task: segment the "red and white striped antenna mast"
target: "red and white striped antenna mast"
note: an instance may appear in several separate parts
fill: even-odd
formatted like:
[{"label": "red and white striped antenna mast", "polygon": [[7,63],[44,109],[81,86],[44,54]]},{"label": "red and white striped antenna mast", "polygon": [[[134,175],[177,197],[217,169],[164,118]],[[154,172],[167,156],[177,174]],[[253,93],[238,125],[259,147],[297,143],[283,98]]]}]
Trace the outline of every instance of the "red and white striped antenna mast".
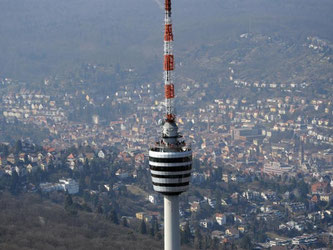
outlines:
[{"label": "red and white striped antenna mast", "polygon": [[171,0],[165,0],[165,21],[164,44],[164,76],[165,88],[166,110],[166,122],[174,122],[175,120],[174,100],[175,94],[173,80],[174,61],[173,48],[173,33],[172,29],[171,8]]}]

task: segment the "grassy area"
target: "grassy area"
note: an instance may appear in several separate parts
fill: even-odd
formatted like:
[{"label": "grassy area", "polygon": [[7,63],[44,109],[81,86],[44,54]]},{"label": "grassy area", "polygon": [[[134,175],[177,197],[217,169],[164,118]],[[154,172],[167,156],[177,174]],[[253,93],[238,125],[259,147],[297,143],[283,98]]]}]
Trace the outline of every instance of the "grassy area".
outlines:
[{"label": "grassy area", "polygon": [[274,239],[276,238],[284,240],[289,239],[283,236],[281,236],[275,233],[271,232],[268,232],[266,233],[269,238]]},{"label": "grassy area", "polygon": [[149,194],[140,188],[136,186],[132,185],[126,185],[127,190],[132,193],[132,194],[137,196],[141,196],[145,198],[147,198]]}]

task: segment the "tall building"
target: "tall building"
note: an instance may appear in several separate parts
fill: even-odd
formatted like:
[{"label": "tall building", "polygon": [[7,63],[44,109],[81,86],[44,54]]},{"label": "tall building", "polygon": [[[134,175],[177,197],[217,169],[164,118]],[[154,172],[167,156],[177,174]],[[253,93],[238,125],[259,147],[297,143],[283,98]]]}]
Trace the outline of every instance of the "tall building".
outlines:
[{"label": "tall building", "polygon": [[175,118],[174,105],[174,100],[175,94],[173,81],[174,57],[172,47],[173,38],[171,14],[171,0],[165,0],[165,22],[164,45],[164,69],[165,97],[166,111],[162,126],[162,133],[160,139],[151,146],[149,152],[149,163],[152,179],[153,186],[154,190],[164,195],[164,242],[166,250],[180,250],[179,212],[179,195],[189,189],[189,187],[192,165],[192,155],[191,146],[187,144],[179,133]]}]

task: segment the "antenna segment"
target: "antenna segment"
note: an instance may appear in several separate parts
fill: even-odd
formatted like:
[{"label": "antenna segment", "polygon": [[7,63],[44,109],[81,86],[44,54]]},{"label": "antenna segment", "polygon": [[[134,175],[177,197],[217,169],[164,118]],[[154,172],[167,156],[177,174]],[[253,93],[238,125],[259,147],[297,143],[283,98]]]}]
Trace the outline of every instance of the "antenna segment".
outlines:
[{"label": "antenna segment", "polygon": [[165,0],[165,18],[164,47],[164,74],[165,88],[166,110],[166,119],[168,122],[172,122],[175,120],[174,101],[175,94],[174,90],[173,77],[174,64],[173,45],[173,33],[172,29],[171,8],[171,0]]}]

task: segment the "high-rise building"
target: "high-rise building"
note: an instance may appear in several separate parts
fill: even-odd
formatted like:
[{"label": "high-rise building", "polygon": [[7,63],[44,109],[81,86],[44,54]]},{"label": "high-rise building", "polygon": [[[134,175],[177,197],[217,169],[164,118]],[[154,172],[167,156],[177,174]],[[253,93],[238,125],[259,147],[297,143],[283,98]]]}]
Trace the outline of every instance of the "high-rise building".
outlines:
[{"label": "high-rise building", "polygon": [[191,146],[187,144],[178,131],[178,127],[175,120],[174,103],[175,91],[173,81],[174,57],[172,48],[173,38],[171,15],[171,0],[165,0],[165,22],[164,45],[164,71],[165,93],[166,114],[162,126],[162,134],[159,140],[155,142],[150,148],[149,153],[149,163],[152,179],[153,186],[154,190],[164,195],[164,242],[166,250],[180,250],[179,212],[179,195],[184,192],[189,188],[190,179],[192,167],[192,153]]}]

